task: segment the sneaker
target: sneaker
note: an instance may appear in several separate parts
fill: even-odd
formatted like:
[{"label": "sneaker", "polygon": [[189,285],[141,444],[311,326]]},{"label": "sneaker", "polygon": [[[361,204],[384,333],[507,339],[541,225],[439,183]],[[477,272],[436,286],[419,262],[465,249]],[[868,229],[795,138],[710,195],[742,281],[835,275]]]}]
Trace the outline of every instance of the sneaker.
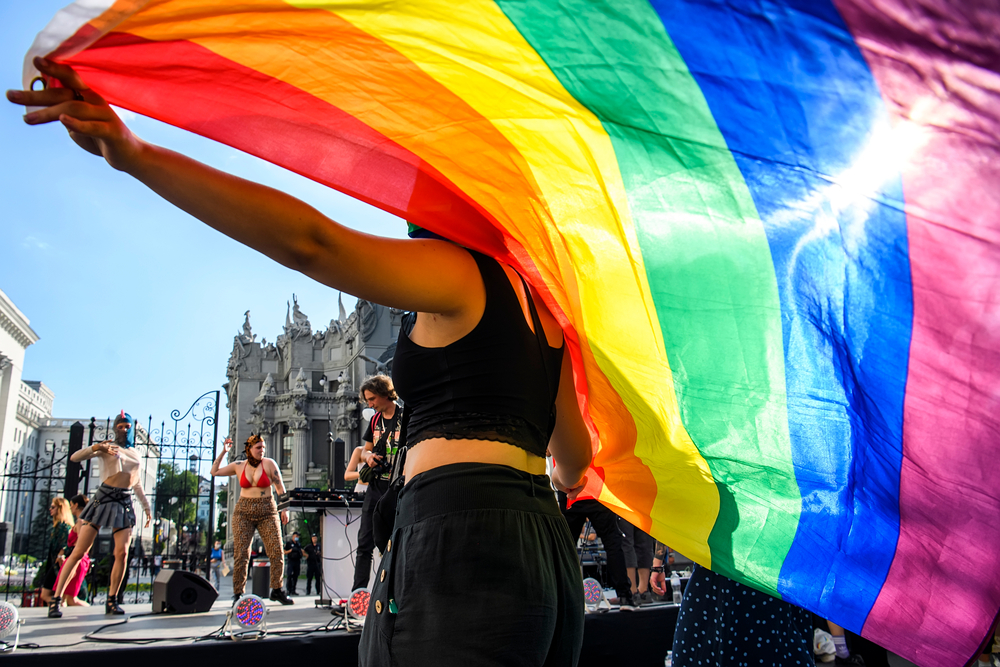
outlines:
[{"label": "sneaker", "polygon": [[272,589],[270,596],[270,600],[279,602],[283,605],[290,605],[295,604],[293,600],[289,599],[284,590],[279,588],[277,589]]},{"label": "sneaker", "polygon": [[855,667],[864,667],[865,663],[862,657],[857,654],[851,654],[846,658],[836,657],[834,663],[836,666]]},{"label": "sneaker", "polygon": [[636,596],[636,601],[640,606],[644,606],[649,605],[654,603],[653,593],[650,589]]},{"label": "sneaker", "polygon": [[836,649],[831,635],[827,632],[817,627],[814,631],[813,651],[816,657],[820,662],[827,663],[833,662],[836,657]]},{"label": "sneaker", "polygon": [[630,592],[624,595],[619,595],[619,611],[636,611],[639,607]]}]

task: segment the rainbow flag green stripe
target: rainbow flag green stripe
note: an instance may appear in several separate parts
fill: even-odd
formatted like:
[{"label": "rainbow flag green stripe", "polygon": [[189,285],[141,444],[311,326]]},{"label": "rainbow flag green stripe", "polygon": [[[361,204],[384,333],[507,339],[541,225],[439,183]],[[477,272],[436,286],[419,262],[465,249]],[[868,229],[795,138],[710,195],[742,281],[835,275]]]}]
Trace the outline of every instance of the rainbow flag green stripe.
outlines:
[{"label": "rainbow flag green stripe", "polygon": [[[709,538],[713,569],[734,577],[738,573],[775,592],[780,568],[794,537],[800,503],[788,436],[783,359],[768,352],[781,348],[781,313],[770,250],[750,194],[700,91],[652,7],[643,0],[624,2],[569,0],[558,6],[498,0],[499,5],[572,95],[598,117],[612,142],[625,185],[685,427],[718,481],[721,508]],[[636,442],[635,453],[645,462],[656,462],[656,448],[670,445],[652,435]],[[784,499],[778,512],[760,512],[754,499],[763,497]],[[660,512],[670,513],[668,494],[659,496]],[[767,461],[763,475],[758,461]],[[751,452],[752,466],[744,462]]]}]

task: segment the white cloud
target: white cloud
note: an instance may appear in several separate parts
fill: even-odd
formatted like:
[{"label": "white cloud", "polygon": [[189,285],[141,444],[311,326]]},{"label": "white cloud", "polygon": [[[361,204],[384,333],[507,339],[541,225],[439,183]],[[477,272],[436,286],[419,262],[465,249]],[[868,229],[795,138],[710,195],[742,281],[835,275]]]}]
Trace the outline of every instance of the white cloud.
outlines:
[{"label": "white cloud", "polygon": [[29,249],[46,250],[50,249],[50,244],[33,236],[27,236],[22,243],[22,247]]}]

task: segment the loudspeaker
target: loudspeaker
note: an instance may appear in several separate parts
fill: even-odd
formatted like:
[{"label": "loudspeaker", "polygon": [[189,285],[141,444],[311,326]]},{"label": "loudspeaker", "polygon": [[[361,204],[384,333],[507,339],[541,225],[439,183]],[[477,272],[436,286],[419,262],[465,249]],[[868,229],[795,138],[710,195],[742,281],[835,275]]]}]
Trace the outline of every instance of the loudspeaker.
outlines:
[{"label": "loudspeaker", "polygon": [[203,577],[188,571],[163,569],[158,573],[153,582],[152,601],[153,613],[197,613],[209,611],[220,593]]},{"label": "loudspeaker", "polygon": [[344,475],[346,471],[346,465],[349,458],[346,451],[346,444],[342,439],[338,438],[333,442],[334,446],[332,454],[333,458],[331,469],[333,472],[333,479],[331,480],[329,488],[335,490],[340,490],[344,489],[345,485]]}]

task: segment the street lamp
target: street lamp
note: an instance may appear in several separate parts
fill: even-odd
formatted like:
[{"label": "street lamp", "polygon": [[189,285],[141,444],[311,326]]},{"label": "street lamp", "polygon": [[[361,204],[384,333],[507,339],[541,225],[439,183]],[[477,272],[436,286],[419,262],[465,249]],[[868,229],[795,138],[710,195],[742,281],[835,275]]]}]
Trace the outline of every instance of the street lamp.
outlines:
[{"label": "street lamp", "polygon": [[338,376],[336,380],[331,381],[324,372],[319,381],[320,386],[323,387],[324,392],[329,392],[329,388],[332,382],[336,382],[339,386],[343,381],[344,375],[342,370]]}]

